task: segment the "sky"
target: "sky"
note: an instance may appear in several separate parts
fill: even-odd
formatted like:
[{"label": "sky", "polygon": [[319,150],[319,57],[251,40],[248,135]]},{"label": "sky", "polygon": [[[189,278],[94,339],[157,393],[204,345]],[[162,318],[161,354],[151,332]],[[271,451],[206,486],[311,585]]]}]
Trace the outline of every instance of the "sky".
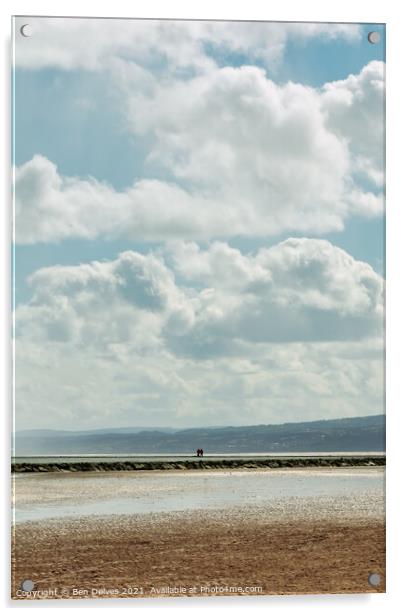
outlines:
[{"label": "sky", "polygon": [[[385,27],[379,24],[352,24],[16,18],[14,65],[14,248],[15,428],[79,429],[129,426],[161,426],[246,425],[369,415],[383,412],[384,128]],[[373,30],[380,32],[381,42],[373,46],[366,37]],[[20,26],[29,22],[31,37],[21,37]]]}]

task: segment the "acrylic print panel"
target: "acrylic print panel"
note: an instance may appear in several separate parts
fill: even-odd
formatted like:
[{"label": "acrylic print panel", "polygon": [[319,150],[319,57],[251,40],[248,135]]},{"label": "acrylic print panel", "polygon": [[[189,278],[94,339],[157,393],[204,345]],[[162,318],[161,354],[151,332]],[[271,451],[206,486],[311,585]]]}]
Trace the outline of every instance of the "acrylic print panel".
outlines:
[{"label": "acrylic print panel", "polygon": [[12,595],[14,599],[238,595],[385,592],[383,317],[384,253],[384,71],[385,27],[381,24],[240,22],[16,17],[14,21],[14,356],[15,360],[12,561]]}]

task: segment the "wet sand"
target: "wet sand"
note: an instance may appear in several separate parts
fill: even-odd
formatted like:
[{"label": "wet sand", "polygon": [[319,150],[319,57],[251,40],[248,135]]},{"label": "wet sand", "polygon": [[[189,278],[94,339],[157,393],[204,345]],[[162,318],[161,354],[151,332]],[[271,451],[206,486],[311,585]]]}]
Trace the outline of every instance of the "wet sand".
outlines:
[{"label": "wet sand", "polygon": [[13,484],[16,522],[21,522],[64,517],[78,517],[86,515],[104,516],[114,514],[168,513],[173,511],[222,509],[248,505],[250,510],[263,506],[263,515],[278,516],[281,520],[288,511],[298,517],[310,516],[320,510],[322,515],[359,515],[365,517],[380,516],[383,512],[384,468],[310,469],[262,469],[174,471],[138,471],[61,473],[24,473],[14,475]]},{"label": "wet sand", "polygon": [[[280,498],[210,509],[189,509],[171,512],[92,515],[17,522],[13,529],[13,598],[63,598],[230,595],[385,592],[385,529],[381,480],[379,476],[376,488],[363,488],[359,494],[311,494],[299,497],[286,495]],[[19,491],[20,502],[32,499],[39,481],[24,480]],[[20,590],[21,580],[34,581],[36,594],[24,595]],[[380,585],[373,587],[367,582],[371,572],[381,575]],[[307,471],[287,471],[299,481]],[[122,491],[128,490],[128,475],[119,486]],[[262,482],[261,470],[255,477],[256,487]],[[251,481],[254,474],[244,472],[244,480]],[[44,488],[51,485],[50,474],[47,480],[42,479]],[[66,478],[61,485],[68,486],[71,480]],[[376,476],[380,472],[374,468],[371,473]],[[195,475],[187,479],[195,482]]]}]

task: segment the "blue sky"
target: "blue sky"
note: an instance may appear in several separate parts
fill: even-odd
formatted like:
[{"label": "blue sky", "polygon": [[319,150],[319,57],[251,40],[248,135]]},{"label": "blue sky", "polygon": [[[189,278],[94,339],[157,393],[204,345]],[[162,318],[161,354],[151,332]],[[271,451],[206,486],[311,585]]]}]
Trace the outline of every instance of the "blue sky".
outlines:
[{"label": "blue sky", "polygon": [[[302,45],[290,41],[287,48],[284,66],[281,70],[281,81],[291,80],[298,81],[317,87],[327,82],[342,79],[349,74],[358,73],[364,65],[373,60],[385,60],[385,26],[377,24],[362,25],[362,38],[358,41],[353,41],[348,44],[341,40],[334,40],[330,42],[319,40],[312,40]],[[381,42],[375,45],[367,43],[367,35],[374,30],[381,34]]]},{"label": "blue sky", "polygon": [[[382,278],[384,274],[384,230],[382,172],[382,99],[385,28],[381,25],[181,23],[36,18],[31,40],[17,36],[14,78],[14,162],[17,170],[14,261],[17,350],[17,421],[28,427],[86,428],[133,425],[238,425],[372,414],[382,411]],[[382,34],[379,45],[369,44],[367,34],[374,29]]]}]

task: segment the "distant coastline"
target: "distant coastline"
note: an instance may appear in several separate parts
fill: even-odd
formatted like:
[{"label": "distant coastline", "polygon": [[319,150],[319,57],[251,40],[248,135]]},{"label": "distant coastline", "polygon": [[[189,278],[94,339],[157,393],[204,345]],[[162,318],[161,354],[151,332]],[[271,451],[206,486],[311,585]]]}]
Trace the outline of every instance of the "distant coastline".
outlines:
[{"label": "distant coastline", "polygon": [[350,467],[385,466],[386,461],[384,453],[376,455],[362,456],[357,455],[349,456],[323,456],[319,455],[294,457],[232,458],[188,458],[169,460],[169,458],[161,460],[138,460],[128,459],[105,461],[90,460],[84,461],[62,460],[22,462],[13,462],[10,467],[13,473],[41,472],[126,471],[180,470],[217,469],[269,469],[319,467]]},{"label": "distant coastline", "polygon": [[199,448],[203,448],[206,453],[224,457],[228,456],[245,457],[249,454],[261,454],[267,457],[283,454],[299,455],[303,458],[303,452],[325,457],[332,453],[343,455],[359,454],[363,456],[373,453],[382,454],[385,450],[385,415],[374,415],[370,416],[278,424],[193,428],[184,429],[131,427],[123,428],[112,428],[88,431],[26,430],[15,433],[13,448],[16,456],[52,456],[56,452],[63,455],[113,455],[130,456],[151,455],[190,456]]}]

